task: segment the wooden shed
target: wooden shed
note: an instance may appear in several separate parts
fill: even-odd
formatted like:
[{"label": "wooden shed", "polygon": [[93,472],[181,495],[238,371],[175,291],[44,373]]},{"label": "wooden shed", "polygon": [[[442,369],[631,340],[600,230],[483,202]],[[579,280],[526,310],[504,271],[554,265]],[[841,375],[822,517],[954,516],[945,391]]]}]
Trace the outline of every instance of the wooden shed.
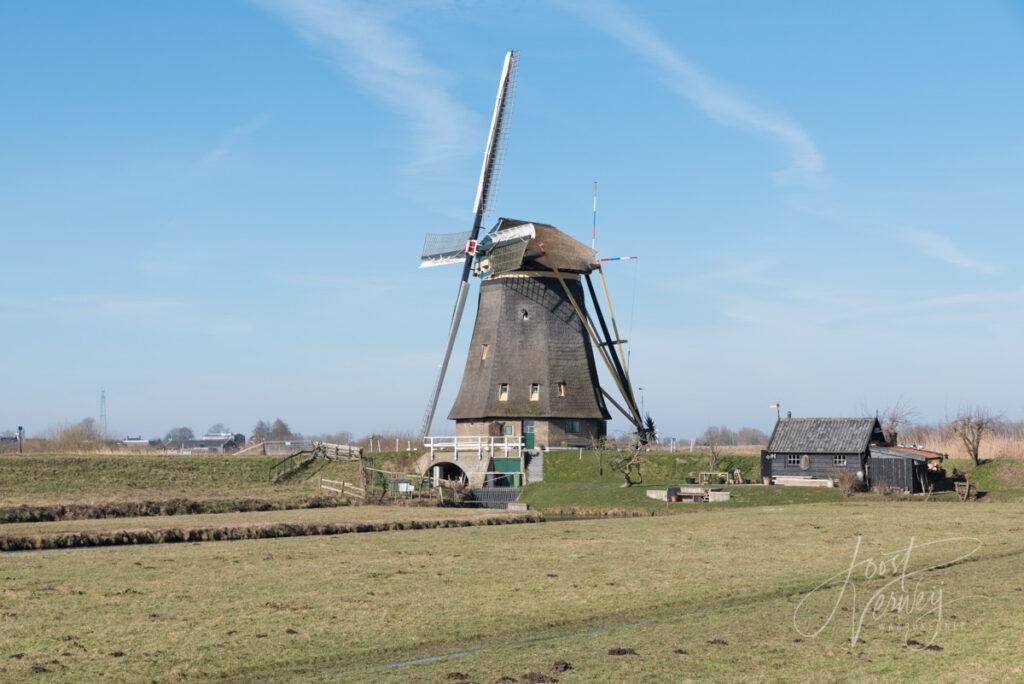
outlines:
[{"label": "wooden shed", "polygon": [[912,492],[924,491],[926,484],[927,459],[889,445],[877,418],[799,418],[785,417],[777,422],[766,449],[761,453],[761,469],[763,477],[777,483],[778,478],[798,478],[825,482],[836,479],[844,472],[853,472],[867,487],[884,486]]}]

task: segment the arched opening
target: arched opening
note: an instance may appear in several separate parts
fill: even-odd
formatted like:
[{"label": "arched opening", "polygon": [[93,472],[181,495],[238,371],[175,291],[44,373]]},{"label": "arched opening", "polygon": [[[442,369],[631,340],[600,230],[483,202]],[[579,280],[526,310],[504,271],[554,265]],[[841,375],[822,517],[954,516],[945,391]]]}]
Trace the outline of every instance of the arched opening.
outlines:
[{"label": "arched opening", "polygon": [[425,475],[430,476],[434,485],[440,480],[444,480],[464,484],[468,483],[468,478],[464,470],[456,464],[448,462],[439,462],[432,465]]}]

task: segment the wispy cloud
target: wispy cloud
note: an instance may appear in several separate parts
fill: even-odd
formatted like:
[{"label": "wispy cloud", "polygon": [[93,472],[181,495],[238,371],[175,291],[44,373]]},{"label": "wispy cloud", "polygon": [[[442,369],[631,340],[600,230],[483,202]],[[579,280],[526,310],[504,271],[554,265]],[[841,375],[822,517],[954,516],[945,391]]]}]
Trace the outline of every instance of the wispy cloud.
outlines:
[{"label": "wispy cloud", "polygon": [[111,294],[99,295],[86,295],[66,295],[54,297],[52,301],[55,306],[50,312],[71,316],[105,317],[140,316],[161,316],[171,312],[183,311],[186,307],[179,301],[130,295]]},{"label": "wispy cloud", "polygon": [[959,268],[989,274],[996,272],[993,266],[978,260],[965,253],[954,241],[943,235],[918,228],[904,226],[898,229],[898,235],[906,243],[916,248],[924,255],[942,261]]},{"label": "wispy cloud", "polygon": [[266,124],[269,119],[269,115],[263,114],[230,129],[222,136],[215,146],[210,149],[200,157],[196,164],[198,168],[203,169],[212,167],[227,157],[238,144],[251,136]]},{"label": "wispy cloud", "polygon": [[454,100],[449,91],[449,75],[427,60],[413,41],[392,27],[379,5],[369,5],[347,0],[328,2],[324,0],[286,0],[278,2],[256,0],[261,6],[283,18],[308,41],[327,50],[341,68],[355,78],[360,85],[404,116],[413,127],[414,153],[407,169],[414,172],[426,166],[461,156],[469,151],[466,131],[476,126],[476,116]]},{"label": "wispy cloud", "polygon": [[567,0],[556,0],[556,4],[571,12],[649,60],[662,70],[664,79],[669,88],[695,105],[712,119],[724,124],[753,130],[769,135],[784,145],[790,158],[790,167],[776,174],[776,180],[784,181],[815,176],[824,169],[824,161],[812,139],[803,129],[783,116],[771,113],[745,100],[701,70],[659,36],[652,28],[622,6],[610,0],[589,2],[584,4],[571,3]]}]

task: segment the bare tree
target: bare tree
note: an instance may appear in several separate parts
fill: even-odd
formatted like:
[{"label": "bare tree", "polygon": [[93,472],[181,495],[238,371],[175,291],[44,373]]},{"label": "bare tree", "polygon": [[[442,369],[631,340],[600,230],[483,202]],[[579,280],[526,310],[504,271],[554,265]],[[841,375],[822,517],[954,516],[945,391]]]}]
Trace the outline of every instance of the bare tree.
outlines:
[{"label": "bare tree", "polygon": [[[622,487],[630,487],[634,484],[639,484],[643,482],[643,479],[641,467],[643,462],[641,455],[641,445],[639,440],[613,463],[613,467],[621,472],[624,478],[624,482]],[[635,468],[636,480],[632,475]]]},{"label": "bare tree", "polygon": [[742,445],[766,445],[768,441],[768,435],[763,431],[757,428],[749,427],[742,427],[736,434],[736,443]]},{"label": "bare tree", "polygon": [[1000,418],[981,406],[963,408],[949,426],[953,434],[961,443],[975,466],[980,465],[980,450],[982,441],[986,434],[990,432]]},{"label": "bare tree", "polygon": [[718,440],[714,439],[707,440],[709,471],[712,472],[716,472],[716,467],[720,457]]},{"label": "bare tree", "polygon": [[170,429],[163,440],[168,443],[186,441],[194,439],[194,433],[189,427],[177,427]]},{"label": "bare tree", "polygon": [[295,436],[286,422],[279,418],[276,418],[270,428],[270,438],[274,440],[286,440]]},{"label": "bare tree", "polygon": [[265,420],[259,420],[254,427],[251,438],[253,442],[263,442],[268,439],[271,431],[270,425]]},{"label": "bare tree", "polygon": [[881,423],[884,434],[888,443],[892,445],[896,445],[900,429],[905,426],[909,425],[914,415],[914,409],[901,397],[893,404],[885,407],[881,412],[877,412],[876,415]]}]

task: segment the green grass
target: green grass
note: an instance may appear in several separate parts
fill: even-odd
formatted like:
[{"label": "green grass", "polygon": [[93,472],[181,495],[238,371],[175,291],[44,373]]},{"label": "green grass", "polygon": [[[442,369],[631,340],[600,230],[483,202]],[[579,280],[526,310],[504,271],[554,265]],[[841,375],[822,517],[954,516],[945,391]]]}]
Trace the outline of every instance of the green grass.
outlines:
[{"label": "green grass", "polygon": [[[731,493],[731,501],[715,504],[670,504],[646,498],[646,490],[684,483],[686,477],[709,469],[706,456],[688,454],[652,453],[646,455],[642,467],[643,483],[627,488],[620,487],[623,481],[621,473],[610,466],[618,455],[613,452],[583,452],[582,459],[578,453],[553,452],[545,455],[544,481],[526,485],[520,500],[529,504],[531,508],[551,512],[566,512],[572,509],[586,513],[597,513],[603,511],[641,511],[655,513],[690,512],[712,508],[837,501],[843,497],[838,490],[821,488],[765,487],[760,485],[720,486]],[[724,455],[717,461],[716,471],[730,472],[740,468],[744,477],[755,482],[759,482],[759,457],[744,455]]]},{"label": "green grass", "polygon": [[[710,510],[707,514],[232,542],[30,552],[2,556],[4,584],[0,597],[0,680],[57,679],[69,681],[227,679],[440,682],[455,670],[480,683],[540,671],[566,682],[803,680],[960,681],[1021,680],[1024,660],[1024,575],[1024,508],[1010,504],[943,505],[845,501],[840,504]],[[943,587],[946,623],[935,640],[941,652],[907,648],[907,633],[887,630],[899,617],[882,612],[879,622],[869,620],[859,644],[851,645],[852,591],[844,595],[840,617],[815,637],[801,636],[794,629],[795,608],[803,596],[848,566],[859,536],[861,558],[879,559],[917,539],[910,570],[929,568],[921,588]],[[922,544],[951,537],[977,537],[982,545],[968,562],[951,562],[969,543],[927,547]],[[799,623],[809,632],[826,618],[835,593],[812,605]],[[879,582],[855,573],[858,607]],[[470,651],[467,655],[396,667],[401,661]],[[574,669],[561,675],[551,671],[555,659],[569,660]],[[637,656],[608,656],[612,647],[634,648]]]},{"label": "green grass", "polygon": [[340,473],[355,474],[353,463],[315,463],[297,475],[276,484],[268,480],[269,469],[280,457],[216,455],[185,456],[171,455],[29,455],[0,454],[0,507],[23,505],[72,504],[89,504],[116,501],[166,500],[180,498],[193,500],[239,498],[282,499],[317,493],[317,477],[320,468],[341,480],[346,478]]},{"label": "green grass", "polygon": [[[527,485],[520,500],[529,504],[531,508],[552,513],[598,514],[604,512],[647,512],[655,514],[688,512],[723,507],[761,506],[839,501],[844,498],[839,489],[749,485],[738,486],[722,485],[732,495],[729,502],[710,504],[669,504],[646,498],[645,490],[681,484],[693,473],[708,470],[707,457],[697,455],[656,453],[648,454],[642,467],[643,483],[622,489],[622,474],[610,467],[617,455],[612,452],[583,452],[581,459],[578,453],[554,452],[545,455],[544,481]],[[991,500],[1003,502],[1024,502],[1024,461],[1003,459],[986,462],[976,469],[966,460],[951,460],[945,465],[950,474],[954,467],[971,473],[981,491]],[[759,457],[743,455],[726,455],[715,465],[718,471],[741,470],[746,479],[759,482]],[[863,492],[855,497],[858,501],[896,500],[921,497],[885,496]],[[951,492],[937,492],[931,496],[932,501],[951,502],[957,499]]]},{"label": "green grass", "polygon": [[710,508],[725,508],[741,506],[757,506],[838,501],[844,497],[838,489],[789,487],[753,485],[724,485],[719,488],[731,492],[730,501],[707,504],[668,503],[647,498],[646,489],[663,487],[671,483],[642,485],[624,488],[615,483],[597,482],[544,482],[526,485],[519,500],[528,503],[531,509],[552,512],[576,510],[585,513],[606,510],[633,511],[647,511],[653,513],[674,513],[693,512]]},{"label": "green grass", "polygon": [[[581,458],[578,452],[548,452],[544,456],[544,482],[605,482],[619,484],[623,483],[623,476],[611,466],[620,455],[615,452],[596,452],[584,451]],[[642,470],[645,482],[681,484],[685,478],[693,474],[709,470],[707,457],[683,452],[675,453],[650,452],[644,455]],[[744,477],[753,481],[759,481],[759,457],[755,456],[726,454],[717,460],[715,471],[730,472],[737,468],[741,470]]]},{"label": "green grass", "polygon": [[995,459],[983,463],[975,469],[968,460],[952,460],[947,463],[947,470],[951,473],[954,466],[962,471],[970,473],[979,490],[991,499],[999,501],[1024,501],[1024,461],[1017,459]]}]

